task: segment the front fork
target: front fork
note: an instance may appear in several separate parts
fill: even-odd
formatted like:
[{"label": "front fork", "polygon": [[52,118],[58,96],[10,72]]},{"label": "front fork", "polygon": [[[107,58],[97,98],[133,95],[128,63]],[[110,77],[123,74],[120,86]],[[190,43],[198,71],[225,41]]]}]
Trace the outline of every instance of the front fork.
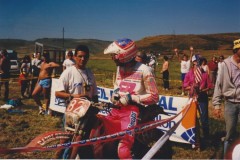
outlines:
[{"label": "front fork", "polygon": [[[85,137],[86,133],[84,130],[88,121],[89,117],[87,116],[85,117],[84,118],[80,120],[78,124],[75,124],[75,128],[73,136],[71,142],[76,142],[82,140],[83,138],[87,138]],[[79,148],[77,145],[76,147],[72,147],[72,150],[69,158],[71,159],[75,159],[77,156]]]}]

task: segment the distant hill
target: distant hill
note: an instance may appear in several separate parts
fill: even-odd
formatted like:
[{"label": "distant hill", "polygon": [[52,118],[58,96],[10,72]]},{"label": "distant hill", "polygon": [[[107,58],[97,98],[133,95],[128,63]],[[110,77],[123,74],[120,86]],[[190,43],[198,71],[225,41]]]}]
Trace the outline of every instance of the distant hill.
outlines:
[{"label": "distant hill", "polygon": [[223,34],[216,34],[196,35],[162,35],[156,36],[146,37],[141,40],[136,42],[139,47],[140,50],[144,50],[161,51],[168,51],[173,49],[174,48],[179,48],[180,50],[184,50],[189,48],[189,46],[193,46],[195,49],[210,50],[220,50],[218,49],[225,50],[232,49],[233,40],[239,39],[240,37],[240,33],[225,33]]},{"label": "distant hill", "polygon": [[[140,50],[159,52],[171,51],[172,49],[177,47],[181,50],[189,49],[189,46],[194,46],[195,49],[210,50],[227,50],[232,49],[232,44],[233,40],[240,38],[240,33],[221,33],[219,34],[214,34],[196,35],[192,34],[188,35],[160,35],[147,37],[135,42]],[[33,53],[35,48],[35,42],[44,43],[44,48],[48,47],[61,49],[65,48],[66,49],[71,49],[75,48],[79,44],[83,44],[87,45],[90,49],[91,53],[94,54],[102,53],[104,49],[107,45],[111,43],[110,41],[106,41],[94,39],[65,39],[63,44],[63,39],[57,38],[45,38],[39,39],[33,41],[29,41],[16,39],[0,39],[0,48],[5,48],[14,50],[20,53]]]},{"label": "distant hill", "polygon": [[15,39],[0,39],[0,48],[12,49],[21,54],[32,53],[35,51],[35,42],[38,42],[43,44],[44,45],[44,49],[50,49],[48,48],[57,49],[73,49],[79,44],[84,44],[88,46],[90,50],[90,52],[94,54],[102,52],[107,46],[107,45],[112,42],[108,41],[105,41],[93,39],[64,39],[64,44],[62,39],[52,38],[45,38],[43,39],[38,39],[34,41],[30,41]]}]

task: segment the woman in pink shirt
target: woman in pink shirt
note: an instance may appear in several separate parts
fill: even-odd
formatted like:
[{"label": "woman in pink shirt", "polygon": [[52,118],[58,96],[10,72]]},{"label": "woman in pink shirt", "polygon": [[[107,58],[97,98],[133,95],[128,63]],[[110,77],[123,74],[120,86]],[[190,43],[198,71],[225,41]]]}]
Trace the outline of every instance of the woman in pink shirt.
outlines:
[{"label": "woman in pink shirt", "polygon": [[[193,65],[189,72],[186,75],[184,81],[184,88],[189,91],[189,95],[192,96],[197,96],[198,103],[198,107],[200,114],[201,126],[203,133],[204,140],[205,139],[209,138],[209,132],[208,113],[208,96],[207,91],[212,88],[213,88],[213,85],[210,79],[208,74],[200,67],[199,67],[198,63],[200,59],[198,55],[194,55],[192,58]],[[198,73],[197,75],[197,71],[199,71]]]}]

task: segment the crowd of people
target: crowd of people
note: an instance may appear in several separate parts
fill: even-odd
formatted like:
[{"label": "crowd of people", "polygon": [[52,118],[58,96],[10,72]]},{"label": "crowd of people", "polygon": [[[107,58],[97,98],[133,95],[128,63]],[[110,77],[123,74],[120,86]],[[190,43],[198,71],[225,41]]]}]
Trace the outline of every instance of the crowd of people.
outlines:
[{"label": "crowd of people", "polygon": [[[209,102],[208,98],[210,90],[214,90],[212,101],[216,117],[220,117],[221,111],[221,102],[225,100],[224,110],[226,126],[226,134],[224,144],[224,153],[236,136],[236,128],[240,111],[240,39],[234,41],[233,48],[233,55],[225,59],[223,55],[219,57],[213,56],[209,62],[198,53],[194,53],[193,47],[190,47],[190,55],[184,54],[180,57],[179,49],[173,49],[180,63],[180,69],[182,84],[182,95],[188,94],[189,97],[196,97],[198,102],[198,107],[200,114],[201,126],[204,139],[209,139],[209,131],[208,108]],[[104,54],[109,54],[117,66],[116,77],[113,94],[111,100],[113,104],[120,106],[122,110],[112,109],[110,116],[105,117],[110,120],[119,119],[122,121],[121,126],[107,128],[111,133],[129,128],[137,125],[137,119],[139,114],[139,110],[136,104],[149,105],[158,103],[159,97],[155,71],[156,59],[150,58],[145,52],[139,52],[135,43],[130,39],[120,39],[113,42],[104,50]],[[88,47],[84,45],[78,45],[75,50],[67,52],[66,59],[63,63],[63,71],[59,79],[60,81],[56,91],[55,96],[66,100],[70,100],[74,98],[84,97],[98,103],[97,86],[94,75],[89,68],[86,67],[90,55]],[[25,56],[22,61],[20,69],[20,76],[21,94],[22,98],[26,98],[26,91],[29,97],[33,97],[40,110],[40,114],[49,114],[49,110],[51,82],[51,76],[53,69],[61,65],[51,61],[48,53],[43,54],[43,59],[40,59],[40,53],[34,53],[31,61],[30,56]],[[10,62],[7,56],[6,50],[2,50],[0,56],[1,56],[0,63],[1,85],[5,84],[4,100],[8,100],[9,88],[9,82],[3,79],[10,79]],[[121,139],[119,143],[118,151],[119,159],[132,158],[131,149],[134,141],[133,134]],[[163,56],[164,61],[161,70],[163,78],[163,87],[165,91],[169,90],[169,66],[168,56]],[[45,107],[39,97],[39,93],[43,93]],[[37,78],[29,80],[26,78],[31,74]]]}]

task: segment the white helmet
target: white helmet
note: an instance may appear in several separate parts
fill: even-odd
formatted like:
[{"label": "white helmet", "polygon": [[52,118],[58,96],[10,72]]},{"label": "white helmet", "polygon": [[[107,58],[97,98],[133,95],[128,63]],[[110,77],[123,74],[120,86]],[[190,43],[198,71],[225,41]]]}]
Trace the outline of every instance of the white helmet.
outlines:
[{"label": "white helmet", "polygon": [[104,50],[104,54],[116,54],[116,59],[120,60],[119,61],[119,62],[124,63],[130,62],[131,60],[135,58],[137,52],[137,48],[135,43],[131,39],[123,38],[125,39],[120,39],[112,43]]}]

